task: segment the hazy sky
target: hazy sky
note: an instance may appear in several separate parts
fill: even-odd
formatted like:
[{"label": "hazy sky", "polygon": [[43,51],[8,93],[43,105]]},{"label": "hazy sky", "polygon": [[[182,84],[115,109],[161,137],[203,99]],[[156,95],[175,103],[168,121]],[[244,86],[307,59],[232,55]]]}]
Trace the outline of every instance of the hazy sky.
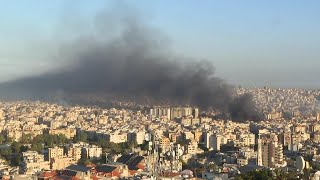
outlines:
[{"label": "hazy sky", "polygon": [[[315,0],[305,1],[286,0],[250,1],[243,0],[239,1],[223,0],[218,1],[210,0],[189,0],[185,1],[177,0],[128,0],[127,5],[133,6],[152,24],[166,33],[170,38],[174,51],[187,56],[199,59],[207,59],[213,62],[216,67],[218,75],[235,85],[254,86],[295,87],[320,88],[320,1]],[[46,43],[52,41],[56,32],[62,21],[74,23],[73,19],[80,19],[92,16],[109,5],[112,1],[84,0],[65,1],[61,0],[31,0],[25,1],[12,0],[8,1],[0,1],[0,81],[3,81],[31,74],[44,72],[60,62],[49,59],[44,52],[52,53],[50,44]]]}]

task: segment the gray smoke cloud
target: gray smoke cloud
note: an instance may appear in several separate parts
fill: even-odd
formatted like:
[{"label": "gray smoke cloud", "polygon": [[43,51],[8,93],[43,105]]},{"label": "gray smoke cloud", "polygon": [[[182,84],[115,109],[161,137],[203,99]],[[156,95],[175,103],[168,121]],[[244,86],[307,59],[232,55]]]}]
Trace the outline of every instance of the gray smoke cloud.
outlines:
[{"label": "gray smoke cloud", "polygon": [[[234,98],[232,94],[232,87],[220,78],[215,76],[215,69],[211,62],[205,61],[192,60],[178,56],[171,52],[167,38],[158,30],[148,25],[131,13],[125,13],[119,17],[119,13],[100,13],[94,20],[94,25],[86,30],[72,34],[69,41],[65,42],[61,39],[55,39],[61,42],[59,58],[63,58],[65,62],[58,69],[39,75],[5,83],[0,86],[0,90],[2,97],[22,99],[44,99],[53,98],[73,100],[77,103],[82,103],[89,99],[92,103],[105,102],[104,100],[118,99],[134,101],[140,103],[186,105],[197,106],[204,109],[212,108],[231,115],[233,119],[241,121],[247,119],[261,119],[249,95],[238,98]],[[86,27],[85,23],[80,27]]]}]

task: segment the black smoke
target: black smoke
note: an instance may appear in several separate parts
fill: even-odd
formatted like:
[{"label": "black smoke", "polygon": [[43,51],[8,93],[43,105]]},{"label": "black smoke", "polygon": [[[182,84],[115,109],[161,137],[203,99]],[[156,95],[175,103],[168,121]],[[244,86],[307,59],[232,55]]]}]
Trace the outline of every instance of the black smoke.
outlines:
[{"label": "black smoke", "polygon": [[[191,60],[175,55],[171,51],[167,42],[162,33],[147,25],[136,18],[126,16],[116,17],[111,13],[106,13],[108,17],[100,15],[93,28],[83,34],[79,33],[68,42],[61,45],[61,53],[58,57],[65,59],[65,63],[59,68],[51,72],[2,84],[0,89],[2,97],[21,99],[36,99],[45,100],[49,98],[61,98],[78,103],[83,103],[90,99],[91,103],[105,102],[105,100],[126,100],[140,103],[159,104],[188,105],[197,106],[203,109],[214,109],[224,113],[229,113],[233,119],[241,121],[248,119],[254,120],[259,117],[251,98],[247,95],[234,98],[232,92],[233,88],[220,78],[215,76],[214,66],[208,61]],[[114,17],[113,23],[108,22]],[[64,41],[57,38],[56,41]]]},{"label": "black smoke", "polygon": [[231,116],[233,120],[240,121],[240,122],[248,120],[255,120],[255,121],[263,119],[263,114],[258,110],[256,106],[253,102],[253,96],[250,94],[244,94],[244,95],[237,97],[236,96],[230,104],[229,103],[229,108],[230,116]]}]

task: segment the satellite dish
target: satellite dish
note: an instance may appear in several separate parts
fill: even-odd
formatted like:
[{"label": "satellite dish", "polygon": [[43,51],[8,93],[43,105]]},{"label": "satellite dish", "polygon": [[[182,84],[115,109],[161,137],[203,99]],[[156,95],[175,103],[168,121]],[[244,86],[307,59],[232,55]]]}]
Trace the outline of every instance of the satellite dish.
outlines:
[{"label": "satellite dish", "polygon": [[301,172],[302,172],[305,167],[305,161],[303,157],[301,156],[297,156],[296,161],[296,166],[300,173]]}]

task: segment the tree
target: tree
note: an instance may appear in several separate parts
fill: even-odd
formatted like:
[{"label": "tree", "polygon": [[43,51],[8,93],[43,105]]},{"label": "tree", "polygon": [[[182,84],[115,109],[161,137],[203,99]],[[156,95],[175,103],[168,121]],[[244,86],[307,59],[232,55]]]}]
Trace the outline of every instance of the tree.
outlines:
[{"label": "tree", "polygon": [[32,137],[31,134],[22,134],[22,136],[20,140],[21,143],[23,144],[27,144],[31,142],[32,141]]},{"label": "tree", "polygon": [[86,133],[80,133],[79,141],[80,140],[82,142],[87,142],[87,137],[88,137]]},{"label": "tree", "polygon": [[236,177],[235,179],[238,180],[272,180],[272,172],[269,170],[258,170],[256,171],[251,171],[247,173]]},{"label": "tree", "polygon": [[88,135],[84,132],[79,132],[79,134],[78,135],[74,137],[74,142],[87,142],[88,138]]},{"label": "tree", "polygon": [[20,155],[18,155],[14,156],[11,160],[11,165],[15,166],[19,166],[21,162],[21,158]]},{"label": "tree", "polygon": [[1,148],[0,151],[0,155],[6,159],[6,160],[10,159],[11,155],[12,155],[12,151],[11,148]]},{"label": "tree", "polygon": [[43,147],[41,143],[35,143],[34,145],[33,143],[30,150],[39,152],[40,153],[43,149]]},{"label": "tree", "polygon": [[4,143],[5,142],[5,138],[1,133],[0,135],[0,144]]},{"label": "tree", "polygon": [[[291,180],[298,179],[297,176],[298,174],[295,172],[291,172],[289,173],[279,170],[272,171],[268,170],[259,170],[255,171],[251,171],[245,174],[240,175],[235,178],[237,180]],[[307,178],[303,177],[302,179],[309,179],[309,177]]]},{"label": "tree", "polygon": [[14,141],[11,145],[12,152],[15,153],[20,153],[20,149],[21,145],[19,142]]}]

